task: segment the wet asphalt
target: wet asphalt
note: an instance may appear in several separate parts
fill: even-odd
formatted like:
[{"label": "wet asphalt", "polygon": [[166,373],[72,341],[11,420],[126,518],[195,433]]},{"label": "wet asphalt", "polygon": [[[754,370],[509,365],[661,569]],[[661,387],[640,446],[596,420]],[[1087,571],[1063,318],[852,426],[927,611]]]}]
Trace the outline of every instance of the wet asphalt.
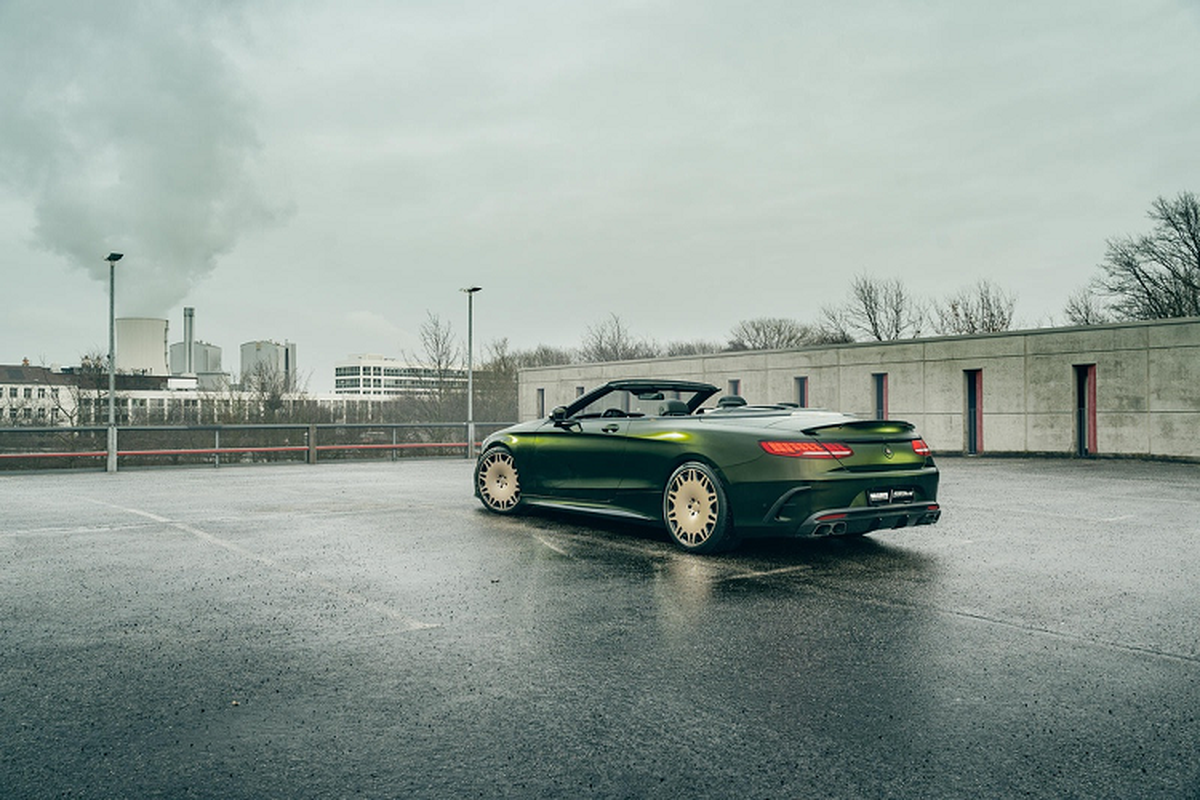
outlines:
[{"label": "wet asphalt", "polygon": [[487,515],[470,494],[471,464],[452,460],[0,476],[0,797],[30,797],[898,797],[1200,797],[1200,466],[1127,461],[1005,460],[943,458],[942,523],[853,541],[759,541],[722,557],[678,553],[657,530],[544,512],[512,519]]}]

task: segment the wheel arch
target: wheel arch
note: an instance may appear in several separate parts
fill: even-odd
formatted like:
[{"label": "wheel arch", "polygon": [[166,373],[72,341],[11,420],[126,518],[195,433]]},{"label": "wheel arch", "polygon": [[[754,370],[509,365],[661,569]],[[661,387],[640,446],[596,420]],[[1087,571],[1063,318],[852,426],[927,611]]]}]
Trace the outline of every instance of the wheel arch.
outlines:
[{"label": "wheel arch", "polygon": [[717,476],[722,482],[724,488],[728,489],[730,482],[724,470],[710,457],[703,453],[695,451],[689,451],[678,454],[668,462],[668,466],[661,476],[660,485],[664,486],[674,472],[682,465],[689,462],[701,462],[714,471]]}]

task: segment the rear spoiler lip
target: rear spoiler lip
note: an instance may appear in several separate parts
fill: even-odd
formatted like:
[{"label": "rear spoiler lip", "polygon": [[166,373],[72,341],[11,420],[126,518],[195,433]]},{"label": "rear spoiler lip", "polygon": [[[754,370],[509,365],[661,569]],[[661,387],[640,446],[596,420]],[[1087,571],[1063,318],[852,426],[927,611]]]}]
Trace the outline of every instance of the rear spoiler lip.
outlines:
[{"label": "rear spoiler lip", "polygon": [[805,435],[819,436],[821,431],[836,428],[847,429],[855,435],[868,435],[872,434],[881,435],[874,429],[878,426],[883,425],[902,428],[891,435],[904,435],[914,433],[916,429],[913,424],[900,420],[853,420],[816,426],[802,430]]}]

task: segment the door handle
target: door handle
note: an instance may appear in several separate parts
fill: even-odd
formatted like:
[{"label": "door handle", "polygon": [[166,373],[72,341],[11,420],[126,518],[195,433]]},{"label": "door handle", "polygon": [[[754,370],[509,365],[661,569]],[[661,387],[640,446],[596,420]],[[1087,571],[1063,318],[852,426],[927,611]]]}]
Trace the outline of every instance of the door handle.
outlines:
[{"label": "door handle", "polygon": [[605,433],[613,433],[618,431],[620,427],[619,425],[614,423],[610,423],[602,427],[601,431]]}]

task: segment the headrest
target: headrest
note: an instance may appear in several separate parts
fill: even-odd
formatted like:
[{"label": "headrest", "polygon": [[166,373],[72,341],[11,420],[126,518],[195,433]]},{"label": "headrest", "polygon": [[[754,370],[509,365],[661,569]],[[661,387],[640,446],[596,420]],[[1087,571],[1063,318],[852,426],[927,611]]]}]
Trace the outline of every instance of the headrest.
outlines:
[{"label": "headrest", "polygon": [[664,401],[658,408],[658,416],[669,416],[686,415],[689,413],[687,404],[681,400],[674,399]]}]

